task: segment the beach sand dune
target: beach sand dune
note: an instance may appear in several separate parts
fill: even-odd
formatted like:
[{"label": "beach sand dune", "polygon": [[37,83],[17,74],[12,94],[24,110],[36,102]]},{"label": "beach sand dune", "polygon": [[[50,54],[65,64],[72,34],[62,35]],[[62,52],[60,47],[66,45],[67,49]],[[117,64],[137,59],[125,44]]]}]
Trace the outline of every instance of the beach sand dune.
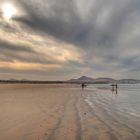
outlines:
[{"label": "beach sand dune", "polygon": [[91,94],[86,91],[82,91],[80,87],[71,86],[67,85],[33,85],[16,84],[12,85],[0,85],[0,140],[120,140],[137,140],[139,139],[124,126],[121,127],[121,131],[119,132],[116,131],[109,126],[96,115],[96,113],[85,100],[85,94]]}]

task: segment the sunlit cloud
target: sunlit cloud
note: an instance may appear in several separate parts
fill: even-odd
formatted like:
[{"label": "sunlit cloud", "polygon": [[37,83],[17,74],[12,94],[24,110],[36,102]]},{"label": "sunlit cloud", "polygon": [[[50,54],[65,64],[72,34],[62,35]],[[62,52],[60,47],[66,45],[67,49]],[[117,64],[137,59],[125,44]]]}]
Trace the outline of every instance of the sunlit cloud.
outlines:
[{"label": "sunlit cloud", "polygon": [[0,65],[0,67],[3,68],[9,68],[19,70],[38,70],[51,69],[55,69],[53,68],[57,69],[62,67],[61,66],[57,64],[44,64],[30,63],[20,62],[16,61],[12,62],[2,62],[1,60]]},{"label": "sunlit cloud", "polygon": [[[64,62],[68,60],[79,61],[80,63],[80,54],[78,51],[78,50],[74,45],[65,43],[66,42],[58,41],[58,40],[54,38],[49,36],[50,35],[45,35],[45,37],[40,36],[33,33],[28,33],[26,31],[16,30],[18,31],[14,33],[10,32],[4,31],[4,28],[0,33],[0,38],[3,42],[7,42],[16,46],[20,46],[18,48],[19,50],[21,46],[27,46],[24,48],[29,48],[35,52],[39,54],[37,55],[41,55],[44,57],[53,61],[62,62]],[[24,52],[21,52],[21,56],[22,55]]]},{"label": "sunlit cloud", "polygon": [[9,2],[10,3],[6,2],[8,3],[4,3],[2,6],[2,10],[3,16],[6,20],[10,20],[12,17],[16,15],[17,11],[13,4]]}]

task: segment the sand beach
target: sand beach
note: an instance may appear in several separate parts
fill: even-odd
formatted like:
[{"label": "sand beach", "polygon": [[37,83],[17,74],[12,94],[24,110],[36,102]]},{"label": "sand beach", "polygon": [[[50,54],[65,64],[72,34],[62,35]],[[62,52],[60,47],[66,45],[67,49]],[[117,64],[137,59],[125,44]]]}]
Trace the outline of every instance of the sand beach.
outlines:
[{"label": "sand beach", "polygon": [[[37,85],[29,84],[5,84],[0,86],[0,140],[140,140],[140,125],[138,121],[140,116],[132,116],[136,121],[132,122],[133,125],[128,126],[126,121],[122,121],[127,119],[123,115],[117,116],[120,112],[113,109],[112,113],[110,108],[105,106],[103,103],[106,101],[105,97],[112,100],[110,101],[117,106],[116,97],[116,95],[107,90],[93,87],[93,88],[88,87],[84,90],[81,89],[80,85],[69,85],[61,84],[43,85],[35,84]],[[98,92],[102,92],[107,93],[108,97],[105,96],[103,101],[97,95]],[[103,94],[98,94],[101,98]],[[130,118],[127,118],[128,124]],[[115,108],[119,110],[119,107]]]}]

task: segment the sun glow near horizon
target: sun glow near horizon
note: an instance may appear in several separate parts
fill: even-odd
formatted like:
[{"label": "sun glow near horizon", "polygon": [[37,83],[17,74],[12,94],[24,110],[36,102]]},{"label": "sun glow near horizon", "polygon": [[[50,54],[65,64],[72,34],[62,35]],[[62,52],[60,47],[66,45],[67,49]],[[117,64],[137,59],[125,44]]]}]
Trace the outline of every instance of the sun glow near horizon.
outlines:
[{"label": "sun glow near horizon", "polygon": [[14,5],[15,4],[9,3],[11,2],[7,2],[3,4],[1,8],[2,9],[3,17],[7,20],[13,19],[11,18],[17,14],[17,10]]}]

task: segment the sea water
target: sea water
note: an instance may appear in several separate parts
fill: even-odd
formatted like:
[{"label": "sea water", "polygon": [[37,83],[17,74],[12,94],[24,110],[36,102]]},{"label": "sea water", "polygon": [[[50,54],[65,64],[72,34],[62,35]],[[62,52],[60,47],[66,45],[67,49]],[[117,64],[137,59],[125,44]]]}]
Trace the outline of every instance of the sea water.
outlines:
[{"label": "sea water", "polygon": [[90,85],[84,90],[86,90],[84,94],[83,93],[83,97],[85,101],[92,109],[97,116],[106,124],[114,130],[119,132],[120,130],[121,132],[121,128],[125,128],[135,135],[139,137],[140,137],[140,84],[119,84],[118,87],[117,92],[112,90],[112,86],[109,84],[101,84],[99,85]]}]

